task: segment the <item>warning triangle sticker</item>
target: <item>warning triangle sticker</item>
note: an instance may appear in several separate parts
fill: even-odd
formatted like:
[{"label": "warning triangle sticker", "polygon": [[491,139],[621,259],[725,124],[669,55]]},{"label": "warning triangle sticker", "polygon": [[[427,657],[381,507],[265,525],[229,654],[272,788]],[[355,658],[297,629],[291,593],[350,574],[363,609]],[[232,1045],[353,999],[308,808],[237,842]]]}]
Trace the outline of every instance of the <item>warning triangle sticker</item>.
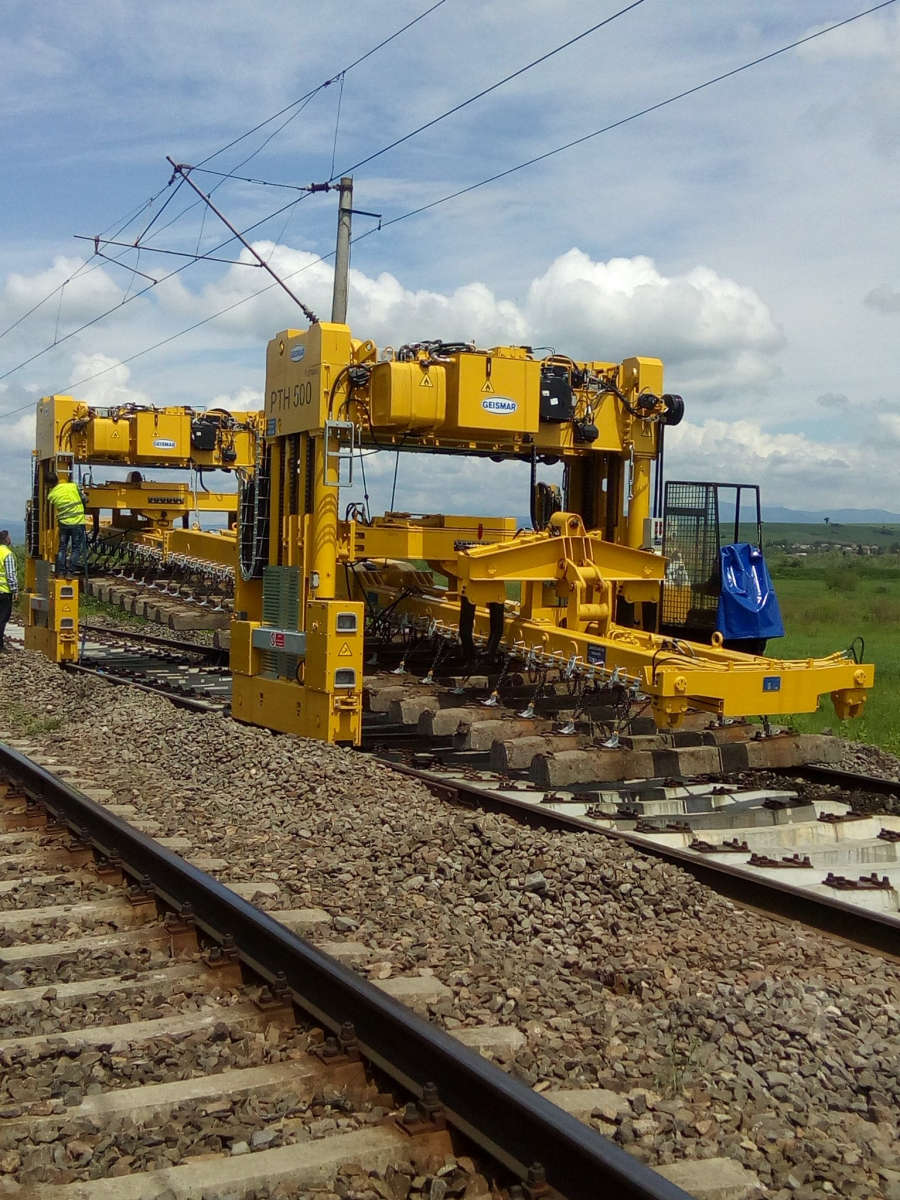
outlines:
[{"label": "warning triangle sticker", "polygon": [[338,657],[352,657],[352,652],[348,642],[345,641],[342,645],[338,653]]},{"label": "warning triangle sticker", "polygon": [[419,386],[429,388],[434,388],[434,384],[429,375],[424,373]]},{"label": "warning triangle sticker", "polygon": [[495,391],[489,379],[486,379],[484,384],[481,390],[482,393],[494,393]]}]

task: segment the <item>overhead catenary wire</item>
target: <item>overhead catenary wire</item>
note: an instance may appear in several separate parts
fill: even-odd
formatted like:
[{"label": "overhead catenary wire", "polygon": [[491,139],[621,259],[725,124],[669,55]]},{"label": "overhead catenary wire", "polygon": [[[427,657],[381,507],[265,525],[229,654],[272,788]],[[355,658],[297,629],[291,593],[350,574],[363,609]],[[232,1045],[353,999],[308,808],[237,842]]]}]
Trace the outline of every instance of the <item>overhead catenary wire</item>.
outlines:
[{"label": "overhead catenary wire", "polygon": [[[299,99],[296,104],[301,106],[267,137],[263,143],[230,172],[215,171],[204,166],[214,155],[200,161],[191,169],[217,175],[222,180],[235,179],[262,186],[288,188],[304,191],[317,189],[237,175],[237,171],[259,153],[302,109],[323,88],[336,81],[340,82],[329,183],[340,176],[348,175],[396,147],[408,141],[491,93],[636,8],[643,4],[646,0],[634,0],[628,5],[593,25],[442,113],[337,174],[334,169],[340,120],[344,81],[348,68]],[[189,211],[198,202],[192,202],[184,211]],[[288,108],[280,111],[276,116],[282,115]]]},{"label": "overhead catenary wire", "polygon": [[627,116],[549,150],[422,206],[382,223],[383,228],[407,219],[541,162],[664,108],[788,52],[897,2],[897,0],[882,0],[874,6],[754,59]]},{"label": "overhead catenary wire", "polygon": [[[344,76],[442,6],[448,0],[437,0],[433,4],[351,62],[334,76],[268,117],[201,160],[197,167],[207,163],[291,110],[308,102],[320,91],[339,79],[343,82]],[[16,328],[67,285],[80,275],[91,273],[103,264],[99,262],[90,266],[87,259],[73,274],[52,290],[8,327],[0,332],[0,340]],[[119,237],[129,225],[158,199],[167,188],[163,187],[151,198],[108,225],[100,236],[104,235],[115,226],[120,226],[113,237]],[[174,219],[177,220],[201,201],[197,200],[188,206]],[[171,226],[172,220],[158,230],[156,234]],[[253,154],[258,152],[272,139],[267,139]],[[228,173],[221,173],[225,179],[229,177]],[[244,162],[250,161],[251,155]]]},{"label": "overhead catenary wire", "polygon": [[[442,204],[600,135],[608,130],[619,127],[758,65],[897,2],[897,0],[883,0],[879,4],[786,45],[658,103],[591,133],[457,191],[384,222],[378,228],[385,228]],[[269,291],[276,284],[270,284],[209,316],[122,361],[126,363],[162,347]],[[317,259],[285,277],[287,280],[297,273],[333,257],[333,252]],[[112,365],[70,386],[76,387],[112,370]],[[354,244],[366,238],[379,229],[374,228],[352,239]],[[25,405],[1,416],[13,416],[31,406]]]},{"label": "overhead catenary wire", "polygon": [[56,318],[56,321],[54,335],[54,345],[56,343],[58,336],[62,305],[65,292],[65,282],[60,289],[60,295]]},{"label": "overhead catenary wire", "polygon": [[[91,273],[103,264],[99,262],[89,266],[91,260],[87,259],[74,272],[15,321],[0,333],[0,340],[12,331],[60,291],[76,279]],[[151,197],[123,216],[110,223],[100,235],[102,237],[117,225],[118,228],[112,237],[118,237],[128,225],[154,204],[169,185],[165,185]]]},{"label": "overhead catenary wire", "polygon": [[311,98],[314,94],[349,72],[442,6],[448,0],[438,0],[436,2],[346,66],[340,72],[273,114],[247,131],[199,161],[196,166],[202,166],[247,138],[298,105]]},{"label": "overhead catenary wire", "polygon": [[[266,292],[274,289],[278,285],[274,282],[261,289],[232,303],[224,308],[198,321],[186,328],[171,334],[150,346],[136,352],[97,372],[69,384],[70,388],[76,388],[117,368],[122,365],[126,365],[196,330],[225,315]],[[283,276],[284,279],[290,279],[313,267],[334,257],[334,250]],[[8,413],[0,414],[0,418],[34,407],[30,403]]]},{"label": "overhead catenary wire", "polygon": [[[480,91],[339,173],[340,177],[349,174],[399,145],[408,141],[466,107],[503,86],[643,4],[646,0],[633,0],[628,5]],[[228,179],[238,179],[248,183],[306,191],[319,189],[235,175],[237,171],[259,153],[309,102],[317,93],[330,84],[339,81],[340,87],[334,135],[330,182],[339,176],[335,174],[334,167],[345,77],[348,71],[416,22],[413,21],[336,75],[269,119],[275,119],[291,108],[299,106],[265,141],[231,171],[221,172],[206,168],[204,164],[217,155],[208,156],[195,165],[194,170],[204,170],[219,176],[223,182]],[[141,241],[164,209],[165,205],[154,217],[147,229],[137,240]],[[440,5],[436,4],[419,16],[418,21]],[[192,202],[183,212],[189,211],[198,202]]]},{"label": "overhead catenary wire", "polygon": [[101,236],[109,232],[113,227],[119,226],[113,236],[117,237],[135,220],[145,211],[152,206],[168,187],[168,183],[142,204],[131,210],[123,216],[112,222],[103,230]]},{"label": "overhead catenary wire", "polygon": [[[352,173],[400,145],[408,141],[517,78],[641,5],[646,0],[634,0],[628,5],[593,25],[469,97],[350,166],[336,173],[334,167],[345,71],[339,76],[341,87],[339,98],[333,143],[330,183],[335,179]],[[301,185],[295,185],[211,170],[207,173],[263,186],[301,189]],[[208,170],[201,164],[209,160],[201,160],[193,170]]]},{"label": "overhead catenary wire", "polygon": [[[175,224],[203,202],[199,198],[188,203],[171,218],[152,233],[153,239],[157,238],[164,232]],[[239,179],[243,181],[253,182],[235,175],[231,172],[216,172],[210,171],[206,173],[214,174],[220,176],[220,182],[214,185],[210,190],[210,196],[229,179]],[[240,163],[235,166],[234,171],[239,169],[259,153],[288,122],[286,122]],[[290,189],[305,192],[319,190],[325,190],[309,186],[300,186]],[[205,220],[206,206],[203,207],[204,220],[201,224],[201,228],[198,240],[198,251],[201,242]],[[306,103],[321,90],[323,85],[309,93]],[[303,104],[293,115],[290,120],[301,113],[307,104]],[[146,243],[142,243],[143,249],[156,249]],[[192,257],[198,258],[209,257],[205,255],[196,254]],[[283,208],[270,216],[276,216]],[[131,248],[137,248],[137,244],[133,243]],[[195,171],[200,167],[195,166],[191,169]],[[304,199],[305,195],[298,198]],[[167,186],[171,185],[171,179]]]},{"label": "overhead catenary wire", "polygon": [[[121,309],[125,304],[130,303],[146,294],[154,287],[160,285],[191,266],[196,259],[193,255],[190,260],[122,301],[58,339],[57,345],[61,344]],[[246,235],[298,203],[305,197],[301,196],[291,201],[243,230],[241,234]],[[55,348],[55,345],[51,344],[38,351],[0,376],[0,382]],[[212,249],[209,255],[229,244],[235,238],[231,236]],[[0,417],[13,414],[4,412]]]},{"label": "overhead catenary wire", "polygon": [[277,236],[273,238],[271,249],[265,260],[266,266],[271,260],[279,246],[283,244],[287,230],[297,211],[296,207],[291,207],[288,212],[284,222]]},{"label": "overhead catenary wire", "polygon": [[335,123],[332,152],[331,171],[330,179],[334,179],[334,174],[337,144],[339,129],[345,77],[345,72],[340,75],[340,83]]},{"label": "overhead catenary wire", "polygon": [[267,261],[262,258],[252,246],[230,223],[209,198],[189,177],[189,169],[169,159],[174,171],[194,190],[210,209],[226,226],[232,234],[257,260],[262,267],[272,276],[275,281],[298,306],[311,323],[316,323],[318,319],[313,311],[290,290],[285,282],[276,274]]},{"label": "overhead catenary wire", "polygon": [[[153,226],[169,205],[175,198],[185,180],[180,178],[173,191],[171,191],[162,206],[158,209],[144,229],[138,235],[134,242],[135,246],[139,245],[147,235]],[[167,186],[171,187],[173,181],[171,178]]]},{"label": "overhead catenary wire", "polygon": [[[315,96],[334,81],[330,80],[312,91],[302,104],[273,131],[265,138],[261,144],[235,166],[234,171],[238,171],[255,157],[289,124],[303,111]],[[232,177],[230,171],[224,174],[223,181]],[[216,187],[222,186],[221,182]]]},{"label": "overhead catenary wire", "polygon": [[[646,0],[633,0],[630,4],[600,21],[497,81],[406,134],[341,171],[340,176],[349,175],[387,152],[408,141],[517,78],[633,10],[639,7]],[[333,171],[331,180],[337,177]]]},{"label": "overhead catenary wire", "polygon": [[200,228],[198,235],[196,250],[196,257],[199,257],[200,247],[202,243],[206,219],[209,209],[205,204],[202,210]]},{"label": "overhead catenary wire", "polygon": [[[349,174],[359,166],[369,162],[398,145],[411,139],[420,133],[432,127],[443,120],[492,92],[495,91],[509,82],[525,73],[534,67],[546,61],[557,54],[605,26],[609,24],[617,18],[638,7],[646,1],[644,0],[633,0],[630,4],[591,26],[579,34],[540,56],[522,67],[504,77],[488,87],[480,91],[474,95],[435,118],[424,124],[400,138],[379,150],[374,153],[353,166],[341,172],[341,175]],[[11,374],[15,373],[16,371],[29,364],[42,354],[55,347],[51,346],[39,352],[7,373],[0,375],[0,381],[6,378]],[[168,198],[166,202],[154,216],[153,220],[149,224],[137,241],[140,242],[141,237],[145,236],[155,222],[165,209],[169,202],[174,198],[174,194]],[[150,287],[156,286],[156,283],[163,282],[176,272],[172,272],[155,283],[151,283],[149,287],[135,293],[133,297],[129,297],[129,299],[134,299],[138,298],[146,293]],[[347,71],[369,56],[368,54],[363,56],[349,67],[344,69],[339,76],[333,77],[336,79],[340,78],[341,82],[341,89],[343,89],[343,78]],[[295,104],[307,103],[312,96],[325,85],[323,84],[318,88],[313,90],[305,96],[300,98]],[[202,258],[208,256],[193,255],[189,262],[184,264],[179,270],[185,269],[195,261],[198,261]],[[194,169],[202,169],[204,163],[208,162],[211,158],[217,155],[212,155],[200,161]],[[72,336],[88,327],[86,324],[78,329],[71,332],[67,337]],[[393,38],[389,38],[368,53],[373,53],[383,45],[385,45]],[[232,177],[230,173],[216,173],[221,175],[223,183],[228,178]],[[116,309],[110,309],[105,314],[88,324],[93,324]],[[272,118],[270,120],[296,106],[292,105],[282,110]],[[420,16],[425,16],[439,6],[436,4]],[[336,147],[338,128],[336,121],[334,140],[334,146]],[[227,243],[227,242],[213,248],[215,249],[209,252],[210,255]],[[182,176],[179,181],[177,190],[185,180],[187,176]],[[291,203],[296,203],[305,196],[306,192]],[[277,129],[270,137],[264,145],[279,131]],[[238,165],[244,165],[252,155]],[[338,106],[338,123],[340,116],[340,105]],[[404,219],[400,217],[389,223],[394,223],[398,220]],[[193,204],[188,206],[185,212],[194,205]],[[286,220],[284,228],[286,228],[288,223]],[[279,212],[286,211],[283,207]],[[116,308],[122,307],[120,303]],[[410,27],[407,24],[404,29]],[[169,227],[163,225],[163,229]],[[279,130],[285,126],[281,125]],[[298,299],[297,304],[301,303]],[[327,82],[332,82],[335,80],[331,80]],[[254,154],[259,152],[255,150]],[[403,31],[401,29],[398,34]],[[332,178],[336,177],[332,174]],[[278,214],[270,214],[273,216]],[[235,167],[235,170],[240,169]],[[194,203],[199,203],[199,200]],[[0,413],[0,416],[5,415]],[[292,116],[289,120],[294,118]],[[191,180],[186,181],[190,183]],[[60,340],[67,340],[65,338]],[[295,112],[293,115],[297,115]],[[222,186],[220,184],[216,186]],[[271,217],[265,219],[271,219]],[[151,249],[151,247],[146,248]],[[415,22],[410,23],[414,24]],[[333,161],[332,168],[333,170]]]},{"label": "overhead catenary wire", "polygon": [[[224,152],[286,113],[290,113],[278,128],[266,137],[261,144],[233,168],[232,172],[220,172],[223,182],[253,159],[289,124],[296,118],[317,94],[339,80],[342,94],[344,77],[350,71],[441,6],[447,0],[438,0],[434,4],[352,62],[336,74],[252,128],[213,153],[200,160],[196,167],[201,167]],[[176,220],[196,206],[200,201],[194,201],[186,207]],[[160,232],[169,227],[174,221],[162,227]]]},{"label": "overhead catenary wire", "polygon": [[[652,113],[744,72],[894,4],[898,0],[882,0],[878,4],[859,12],[711,78],[590,133],[579,137],[463,188],[383,222],[378,228],[385,228],[422,213],[586,142]],[[228,313],[275,287],[273,283],[241,299],[115,364],[70,385],[76,387],[92,380],[123,364],[156,350]],[[317,264],[333,257],[333,252],[316,259],[283,278],[288,279]],[[0,415],[0,419],[15,415],[31,407],[28,403]],[[378,231],[374,228],[352,239],[354,244]],[[286,210],[288,204],[264,220]],[[22,363],[7,375],[27,364]],[[100,317],[87,324],[94,324]]]},{"label": "overhead catenary wire", "polygon": [[[77,278],[90,273],[100,267],[100,263],[89,266],[90,260],[86,260],[69,276],[48,293],[10,325],[0,332],[0,340],[14,330],[36,311]],[[119,218],[110,224],[101,236],[124,220],[119,229],[113,236],[117,237],[138,216],[154,203],[166,189],[165,185],[153,196],[149,200],[138,206],[123,218]]]}]

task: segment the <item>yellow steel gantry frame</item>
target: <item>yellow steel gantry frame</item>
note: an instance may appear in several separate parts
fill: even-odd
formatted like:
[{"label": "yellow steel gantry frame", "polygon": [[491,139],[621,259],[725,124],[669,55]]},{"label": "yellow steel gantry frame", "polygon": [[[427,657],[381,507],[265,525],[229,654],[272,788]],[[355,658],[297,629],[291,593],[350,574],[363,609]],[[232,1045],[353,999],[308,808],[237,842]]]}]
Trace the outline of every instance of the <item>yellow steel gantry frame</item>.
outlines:
[{"label": "yellow steel gantry frame", "polygon": [[[27,531],[25,645],[60,663],[78,659],[80,579],[57,577],[52,570],[58,547],[57,521],[47,501],[49,475],[55,474],[62,480],[74,479],[76,468],[96,466],[208,471],[223,470],[250,475],[255,469],[261,435],[259,414],[171,407],[160,408],[129,405],[102,409],[64,394],[43,398],[37,406],[33,491],[29,506]],[[225,513],[233,524],[237,517],[238,493],[192,489],[186,482],[145,480],[138,469],[123,481],[85,482],[86,508],[98,525],[104,512],[111,513],[103,532],[120,531],[125,539],[157,548],[162,553],[187,553],[178,538],[192,531],[174,529],[177,521],[187,524],[194,513]],[[234,558],[234,538],[227,553],[209,554],[211,560],[229,566]],[[214,537],[205,550],[215,549]]]},{"label": "yellow steel gantry frame", "polygon": [[[232,636],[233,712],[243,720],[328,741],[359,742],[361,730],[364,603],[389,604],[435,635],[460,636],[463,605],[474,611],[473,637],[486,642],[499,631],[503,648],[533,666],[551,666],[598,684],[615,680],[647,695],[660,725],[676,726],[690,706],[724,717],[813,712],[822,694],[831,693],[839,718],[861,713],[875,668],[839,654],[823,659],[785,661],[712,646],[675,640],[656,633],[666,562],[652,551],[651,479],[662,427],[681,418],[681,398],[664,394],[662,363],[652,358],[576,361],[561,355],[538,361],[527,347],[478,348],[433,341],[379,352],[372,341],[355,340],[345,325],[316,323],[307,331],[284,330],[268,346],[265,409],[265,448],[257,478],[252,526],[242,521],[238,534],[239,571]],[[523,533],[512,519],[391,514],[340,519],[340,490],[354,454],[368,448],[479,456],[487,461],[565,462],[566,494],[541,531]],[[448,578],[442,590],[422,571],[397,570],[396,560],[421,561]]]},{"label": "yellow steel gantry frame", "polygon": [[[662,363],[650,358],[578,361],[559,355],[537,360],[527,347],[492,347],[424,342],[378,352],[373,342],[354,339],[345,325],[315,323],[305,332],[285,330],[268,344],[265,413],[196,412],[186,408],[95,408],[66,395],[46,398],[38,406],[34,491],[29,512],[26,643],[59,662],[77,657],[79,582],[52,575],[58,532],[45,495],[50,472],[69,479],[78,464],[236,471],[241,493],[193,491],[186,484],[147,482],[141,477],[86,485],[88,509],[108,512],[125,535],[163,551],[235,569],[236,586],[231,648],[234,716],[246,721],[331,742],[356,743],[361,731],[365,607],[386,605],[429,634],[462,640],[464,622],[473,644],[489,644],[534,669],[552,668],[596,686],[614,681],[648,697],[659,725],[676,726],[691,706],[725,717],[809,712],[830,692],[839,718],[860,714],[875,670],[842,654],[793,662],[724,648],[717,634],[709,646],[656,633],[666,562],[653,547],[650,494],[662,427],[681,418],[681,399],[664,393]],[[354,455],[370,448],[479,457],[485,462],[565,463],[565,492],[529,532],[507,517],[340,513],[340,492]],[[230,513],[235,531],[214,533],[174,526],[195,511]],[[431,570],[446,577],[446,587],[436,588]]]}]

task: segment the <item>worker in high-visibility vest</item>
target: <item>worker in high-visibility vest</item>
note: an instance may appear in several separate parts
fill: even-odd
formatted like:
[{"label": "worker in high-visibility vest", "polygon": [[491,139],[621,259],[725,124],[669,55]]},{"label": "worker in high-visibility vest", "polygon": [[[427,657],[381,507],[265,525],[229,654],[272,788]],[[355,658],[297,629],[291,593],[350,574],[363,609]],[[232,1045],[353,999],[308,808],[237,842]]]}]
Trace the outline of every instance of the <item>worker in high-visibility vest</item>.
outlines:
[{"label": "worker in high-visibility vest", "polygon": [[[85,497],[80,487],[75,482],[61,482],[54,472],[47,477],[47,483],[50,489],[46,498],[56,513],[59,531],[59,548],[56,560],[56,574],[70,577],[85,565],[87,548],[85,506]],[[69,549],[72,557],[69,561]]]},{"label": "worker in high-visibility vest", "polygon": [[17,597],[18,590],[17,569],[15,554],[11,548],[10,536],[8,530],[1,530],[0,535],[0,652],[5,650],[4,639],[5,629],[12,612],[13,605]]}]

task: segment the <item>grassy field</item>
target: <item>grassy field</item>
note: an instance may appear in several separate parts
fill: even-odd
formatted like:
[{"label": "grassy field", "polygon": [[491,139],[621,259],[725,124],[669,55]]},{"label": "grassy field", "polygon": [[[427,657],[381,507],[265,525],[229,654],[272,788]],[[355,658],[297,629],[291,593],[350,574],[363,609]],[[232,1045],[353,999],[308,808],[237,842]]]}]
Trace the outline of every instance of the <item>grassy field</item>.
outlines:
[{"label": "grassy field", "polygon": [[784,524],[767,522],[764,526],[764,543],[767,548],[780,544],[807,544],[828,543],[834,545],[860,544],[877,547],[885,551],[900,549],[900,526],[893,524],[823,524]]},{"label": "grassy field", "polygon": [[[875,685],[862,718],[842,723],[837,721],[829,698],[823,696],[818,713],[799,716],[794,723],[805,732],[828,728],[851,739],[868,742],[900,755],[900,570],[881,578],[871,578],[845,567],[820,578],[820,567],[774,580],[784,620],[786,637],[769,643],[769,652],[784,658],[818,657],[846,649],[857,636],[865,641],[864,661],[876,664]],[[855,560],[861,567],[870,565],[867,560]]]},{"label": "grassy field", "polygon": [[[763,528],[764,547],[768,552],[775,548],[802,544],[815,546],[826,544],[834,546],[861,545],[874,547],[884,552],[900,552],[900,524],[851,524],[831,523],[827,525],[823,522],[817,524],[765,522]],[[742,522],[739,530],[740,540],[756,542],[756,526]],[[723,531],[730,530],[731,526],[725,521]]]}]

